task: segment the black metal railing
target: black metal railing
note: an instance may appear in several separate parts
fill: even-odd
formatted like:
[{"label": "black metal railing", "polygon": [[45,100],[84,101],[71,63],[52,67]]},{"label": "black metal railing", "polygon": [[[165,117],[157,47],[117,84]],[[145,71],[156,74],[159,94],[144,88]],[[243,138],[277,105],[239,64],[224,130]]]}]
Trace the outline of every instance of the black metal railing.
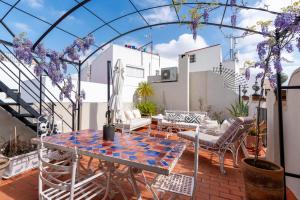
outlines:
[{"label": "black metal railing", "polygon": [[[26,66],[25,64],[18,60],[10,48],[3,44],[3,46],[11,56],[9,56],[0,49],[0,55],[6,60],[0,61],[3,67],[1,70],[14,82],[18,85],[19,94],[20,98],[25,95],[29,96],[32,102],[27,102],[41,115],[43,111],[46,112],[56,118],[58,118],[68,127],[73,130],[75,129],[75,113],[76,105],[70,98],[70,108],[68,108],[59,101],[56,95],[53,94],[43,83],[43,77],[37,77],[33,73],[29,68],[31,66]],[[63,112],[63,117],[57,112]],[[27,81],[22,81],[23,76]],[[21,88],[25,93],[21,94]],[[43,76],[47,78],[47,73]],[[57,88],[61,91],[61,86]],[[20,108],[18,110],[20,113]],[[17,66],[21,65],[22,67]],[[69,118],[69,120],[66,119]]]}]

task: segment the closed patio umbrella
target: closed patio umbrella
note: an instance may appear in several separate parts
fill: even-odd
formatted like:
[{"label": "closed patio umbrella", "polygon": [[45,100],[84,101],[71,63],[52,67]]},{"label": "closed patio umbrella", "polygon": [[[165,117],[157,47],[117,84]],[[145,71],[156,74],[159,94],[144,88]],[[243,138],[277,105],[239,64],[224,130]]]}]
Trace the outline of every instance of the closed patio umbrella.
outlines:
[{"label": "closed patio umbrella", "polygon": [[118,59],[113,72],[112,81],[112,95],[109,102],[110,109],[113,111],[114,120],[115,122],[119,122],[121,119],[121,113],[120,113],[122,109],[122,95],[124,80],[124,69],[122,64],[121,59]]}]

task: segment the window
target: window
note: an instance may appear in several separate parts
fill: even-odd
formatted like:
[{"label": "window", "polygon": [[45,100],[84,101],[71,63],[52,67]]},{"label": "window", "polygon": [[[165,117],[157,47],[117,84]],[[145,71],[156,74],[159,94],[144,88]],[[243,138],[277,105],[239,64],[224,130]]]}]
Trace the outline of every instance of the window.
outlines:
[{"label": "window", "polygon": [[126,66],[126,72],[127,76],[132,77],[140,78],[144,78],[144,69],[142,68],[130,66]]},{"label": "window", "polygon": [[196,58],[195,54],[191,54],[193,55],[190,55],[190,63],[192,63],[196,62]]}]

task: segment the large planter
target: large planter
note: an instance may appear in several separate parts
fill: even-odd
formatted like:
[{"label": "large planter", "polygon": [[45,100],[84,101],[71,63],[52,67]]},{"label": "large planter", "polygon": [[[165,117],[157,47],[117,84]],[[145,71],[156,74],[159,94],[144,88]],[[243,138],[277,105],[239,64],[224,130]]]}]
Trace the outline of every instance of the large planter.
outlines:
[{"label": "large planter", "polygon": [[254,166],[254,158],[244,158],[241,165],[242,167],[242,171],[245,183],[246,200],[283,200],[284,196],[284,173],[283,168],[271,162],[264,160],[258,159],[256,162],[256,166]]},{"label": "large planter", "polygon": [[19,174],[25,171],[38,167],[39,160],[38,159],[38,153],[37,151],[33,151],[26,154],[19,155],[11,158],[9,158],[9,164],[6,168],[2,177],[5,179],[7,179]]},{"label": "large planter", "polygon": [[0,178],[3,176],[4,172],[9,164],[10,161],[9,160],[7,157],[0,157]]}]

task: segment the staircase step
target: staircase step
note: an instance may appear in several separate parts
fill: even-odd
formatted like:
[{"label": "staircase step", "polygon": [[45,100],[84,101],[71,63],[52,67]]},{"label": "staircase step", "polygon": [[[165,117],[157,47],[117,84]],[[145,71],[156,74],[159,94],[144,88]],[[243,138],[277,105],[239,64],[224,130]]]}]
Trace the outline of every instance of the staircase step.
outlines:
[{"label": "staircase step", "polygon": [[19,103],[11,102],[7,103],[3,102],[4,103],[0,103],[0,106],[16,106],[21,105]]},{"label": "staircase step", "polygon": [[17,114],[12,114],[16,117],[24,117],[22,118],[26,117],[30,118],[34,118],[35,117],[31,114],[27,113],[22,114],[16,113]]}]

